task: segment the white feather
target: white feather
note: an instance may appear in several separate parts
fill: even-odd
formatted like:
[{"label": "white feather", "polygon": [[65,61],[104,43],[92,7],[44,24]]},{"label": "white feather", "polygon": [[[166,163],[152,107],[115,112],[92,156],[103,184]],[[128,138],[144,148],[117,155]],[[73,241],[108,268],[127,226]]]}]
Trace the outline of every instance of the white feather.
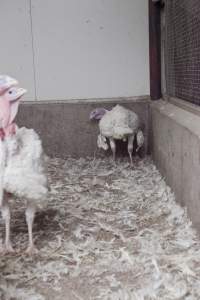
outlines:
[{"label": "white feather", "polygon": [[109,149],[107,148],[109,148],[105,137],[100,134],[99,134],[97,138],[97,146],[100,148],[104,149],[105,151]]},{"label": "white feather", "polygon": [[3,186],[6,191],[22,198],[25,198],[29,200],[34,201],[37,206],[41,206],[44,202],[43,200],[45,199],[48,191],[47,182],[47,178],[45,173],[44,164],[44,156],[41,141],[38,136],[36,132],[32,129],[28,129],[23,127],[17,130],[16,134],[10,137],[6,138],[4,142],[6,149],[6,164],[5,169],[3,173]]},{"label": "white feather", "polygon": [[119,105],[117,105],[110,111],[106,112],[106,113],[102,118],[99,123],[99,125],[100,133],[104,136],[110,138],[108,137],[112,137],[115,139],[123,139],[127,137],[129,135],[136,133],[139,127],[139,119],[137,115],[132,111],[125,108]]},{"label": "white feather", "polygon": [[137,151],[141,148],[144,143],[144,136],[142,131],[140,130],[139,130],[136,135],[137,143],[137,147],[136,151]]},{"label": "white feather", "polygon": [[144,143],[144,136],[142,131],[140,128],[140,123],[138,115],[134,112],[119,105],[116,105],[111,111],[107,111],[102,118],[99,123],[100,134],[98,137],[97,144],[99,148],[103,148],[104,150],[108,150],[108,145],[105,138],[112,139],[116,139],[125,141],[132,136],[136,136],[137,142],[137,152],[141,148]]},{"label": "white feather", "polygon": [[4,142],[0,139],[0,171],[1,169],[0,174],[0,208],[2,205],[3,197],[4,181],[4,175],[5,165],[6,151]]}]

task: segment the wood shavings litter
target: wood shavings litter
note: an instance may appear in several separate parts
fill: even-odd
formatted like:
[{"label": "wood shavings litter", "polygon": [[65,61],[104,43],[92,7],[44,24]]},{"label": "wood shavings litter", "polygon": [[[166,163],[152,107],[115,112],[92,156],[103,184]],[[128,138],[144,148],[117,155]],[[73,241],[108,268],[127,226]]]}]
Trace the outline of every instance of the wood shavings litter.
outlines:
[{"label": "wood shavings litter", "polygon": [[[134,168],[130,168],[127,159],[118,160],[116,166],[109,157],[102,159],[51,159],[48,168],[51,190],[48,206],[45,210],[38,212],[35,220],[34,231],[37,246],[40,250],[39,255],[32,258],[22,255],[28,240],[23,203],[18,199],[13,199],[12,206],[12,238],[15,247],[20,252],[13,256],[0,256],[0,300],[7,300],[65,300],[88,299],[115,300],[196,300],[200,300],[200,242],[187,216],[186,210],[175,203],[174,195],[165,183],[150,158],[140,160],[135,157]],[[4,229],[2,218],[0,222],[1,231],[0,242]]]}]

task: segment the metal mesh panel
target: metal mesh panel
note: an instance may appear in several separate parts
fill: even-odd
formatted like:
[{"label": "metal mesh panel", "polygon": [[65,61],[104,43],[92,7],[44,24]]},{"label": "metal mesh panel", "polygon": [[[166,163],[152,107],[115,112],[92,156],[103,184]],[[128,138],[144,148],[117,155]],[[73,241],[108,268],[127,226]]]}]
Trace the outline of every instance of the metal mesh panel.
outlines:
[{"label": "metal mesh panel", "polygon": [[167,94],[171,96],[177,97],[200,105],[200,0],[166,0],[165,13],[165,54],[166,84]]}]

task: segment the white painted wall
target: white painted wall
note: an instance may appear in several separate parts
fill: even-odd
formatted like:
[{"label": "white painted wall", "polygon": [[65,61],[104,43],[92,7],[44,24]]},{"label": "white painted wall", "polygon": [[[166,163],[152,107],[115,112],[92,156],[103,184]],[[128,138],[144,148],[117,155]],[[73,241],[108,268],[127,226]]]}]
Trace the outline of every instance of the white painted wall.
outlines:
[{"label": "white painted wall", "polygon": [[0,40],[1,38],[0,47],[0,74],[7,74],[12,76],[22,82],[23,86],[27,88],[29,92],[27,96],[28,99],[33,100],[35,99],[34,76],[33,63],[32,40],[31,33],[30,10],[30,2],[26,0],[0,0]]},{"label": "white painted wall", "polygon": [[[81,98],[100,98],[126,96],[133,96],[149,94],[149,67],[148,44],[148,0],[14,0],[1,0],[0,9],[0,35],[7,27],[10,34],[3,33],[5,43],[3,47],[3,53],[0,57],[1,72],[16,75],[30,91],[27,97],[33,99],[35,89],[37,100],[49,100]],[[32,7],[29,13],[28,3]],[[31,39],[31,23],[33,34]],[[33,52],[32,49],[32,39],[33,37]]]}]

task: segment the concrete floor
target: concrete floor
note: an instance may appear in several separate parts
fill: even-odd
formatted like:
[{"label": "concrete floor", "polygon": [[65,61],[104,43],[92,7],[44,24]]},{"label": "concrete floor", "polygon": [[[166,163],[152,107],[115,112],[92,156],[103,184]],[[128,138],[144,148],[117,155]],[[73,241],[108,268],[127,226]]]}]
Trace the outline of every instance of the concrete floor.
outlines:
[{"label": "concrete floor", "polygon": [[[47,209],[38,213],[35,221],[34,232],[36,244],[40,251],[39,255],[32,258],[22,255],[27,243],[27,230],[24,218],[24,207],[20,199],[14,199],[12,215],[12,237],[15,247],[19,252],[13,256],[0,257],[0,300],[12,300],[16,299],[25,300],[78,300],[98,299],[105,300],[161,300],[180,299],[191,300],[200,299],[200,243],[187,217],[186,211],[175,203],[173,195],[149,158],[142,160],[135,157],[134,168],[130,168],[128,158],[118,159],[115,166],[109,157],[94,159],[51,159],[49,167],[49,177],[52,188]],[[1,220],[1,230],[3,225]]]}]

